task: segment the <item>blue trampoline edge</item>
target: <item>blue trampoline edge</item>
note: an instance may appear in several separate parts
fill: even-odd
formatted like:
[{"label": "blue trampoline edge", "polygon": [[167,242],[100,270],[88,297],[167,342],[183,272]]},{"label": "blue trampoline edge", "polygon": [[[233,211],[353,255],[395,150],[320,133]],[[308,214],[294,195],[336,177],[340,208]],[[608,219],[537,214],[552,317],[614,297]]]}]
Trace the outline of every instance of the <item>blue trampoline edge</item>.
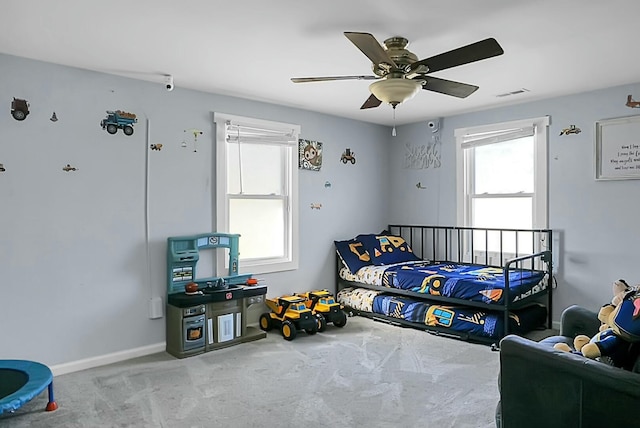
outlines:
[{"label": "blue trampoline edge", "polygon": [[53,387],[53,375],[49,367],[43,364],[34,361],[22,360],[0,360],[0,381],[2,378],[2,371],[7,370],[23,372],[27,377],[27,382],[10,394],[0,398],[0,415],[6,412],[13,412],[43,392],[46,387],[50,396],[46,408],[47,411],[52,411],[57,409],[57,405],[54,398]]}]

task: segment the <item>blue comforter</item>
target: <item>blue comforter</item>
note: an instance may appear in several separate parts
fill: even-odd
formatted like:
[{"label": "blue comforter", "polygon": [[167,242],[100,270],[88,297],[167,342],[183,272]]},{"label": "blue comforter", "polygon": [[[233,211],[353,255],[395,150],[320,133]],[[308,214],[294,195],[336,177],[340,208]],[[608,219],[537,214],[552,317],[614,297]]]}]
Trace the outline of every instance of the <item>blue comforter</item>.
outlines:
[{"label": "blue comforter", "polygon": [[459,264],[430,264],[426,261],[417,263],[392,266],[386,269],[383,275],[383,286],[395,288],[433,295],[452,297],[474,301],[503,304],[503,297],[508,277],[510,301],[516,301],[541,289],[541,282],[545,275],[543,271],[514,269],[506,275],[504,269],[500,268],[481,265]]},{"label": "blue comforter", "polygon": [[[495,338],[502,338],[505,333],[504,317],[501,313],[491,312],[459,306],[440,305],[399,296],[387,295],[379,295],[374,298],[372,312],[415,323],[438,327],[471,334],[475,336]],[[517,333],[528,331],[543,324],[546,317],[546,308],[541,305],[532,305],[515,312],[510,313],[509,320],[510,324],[509,331]]]}]

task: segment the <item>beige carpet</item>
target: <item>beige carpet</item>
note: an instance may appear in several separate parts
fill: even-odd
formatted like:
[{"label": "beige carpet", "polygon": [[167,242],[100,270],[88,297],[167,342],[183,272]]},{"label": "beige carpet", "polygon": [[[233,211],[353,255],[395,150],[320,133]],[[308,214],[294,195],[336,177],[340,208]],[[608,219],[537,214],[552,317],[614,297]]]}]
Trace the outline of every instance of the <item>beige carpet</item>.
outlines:
[{"label": "beige carpet", "polygon": [[473,428],[494,427],[494,411],[498,398],[497,379],[499,367],[499,353],[491,351],[490,347],[437,336],[421,331],[389,325],[364,318],[352,317],[342,330],[330,325],[326,332],[310,336],[302,333],[292,342],[285,341],[277,331],[271,331],[265,339],[184,359],[177,359],[162,353],[125,362],[56,377],[54,383],[59,409],[54,412],[44,412],[47,399],[46,391],[13,414],[0,416],[0,427],[273,427],[404,427]]}]

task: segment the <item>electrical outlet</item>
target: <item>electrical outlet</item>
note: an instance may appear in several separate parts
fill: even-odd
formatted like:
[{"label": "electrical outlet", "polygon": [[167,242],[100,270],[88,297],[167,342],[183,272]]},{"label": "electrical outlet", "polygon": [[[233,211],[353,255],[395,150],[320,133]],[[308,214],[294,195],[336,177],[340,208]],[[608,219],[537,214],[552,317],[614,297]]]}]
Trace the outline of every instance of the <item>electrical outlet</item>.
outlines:
[{"label": "electrical outlet", "polygon": [[157,296],[153,297],[149,300],[149,319],[158,319],[163,317],[163,304],[162,297]]}]

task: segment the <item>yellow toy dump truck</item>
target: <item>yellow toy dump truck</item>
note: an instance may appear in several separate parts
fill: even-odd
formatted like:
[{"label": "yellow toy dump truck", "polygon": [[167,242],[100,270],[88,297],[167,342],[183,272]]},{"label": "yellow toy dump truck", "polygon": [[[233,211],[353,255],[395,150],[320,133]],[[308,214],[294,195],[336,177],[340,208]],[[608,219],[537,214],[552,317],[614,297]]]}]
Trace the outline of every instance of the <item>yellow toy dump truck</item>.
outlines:
[{"label": "yellow toy dump truck", "polygon": [[317,290],[298,294],[302,298],[304,298],[306,307],[313,311],[314,315],[318,318],[319,322],[318,331],[322,332],[325,330],[328,323],[332,323],[337,327],[344,327],[347,322],[347,316],[340,304],[336,302],[332,294],[326,290]]},{"label": "yellow toy dump truck", "polygon": [[312,335],[317,333],[319,325],[318,319],[313,315],[312,311],[305,306],[305,300],[298,296],[286,295],[275,299],[265,298],[265,303],[271,310],[271,312],[261,314],[259,323],[262,330],[268,331],[275,327],[279,327],[284,339],[291,341],[295,338],[299,330],[303,330],[308,334]]}]

